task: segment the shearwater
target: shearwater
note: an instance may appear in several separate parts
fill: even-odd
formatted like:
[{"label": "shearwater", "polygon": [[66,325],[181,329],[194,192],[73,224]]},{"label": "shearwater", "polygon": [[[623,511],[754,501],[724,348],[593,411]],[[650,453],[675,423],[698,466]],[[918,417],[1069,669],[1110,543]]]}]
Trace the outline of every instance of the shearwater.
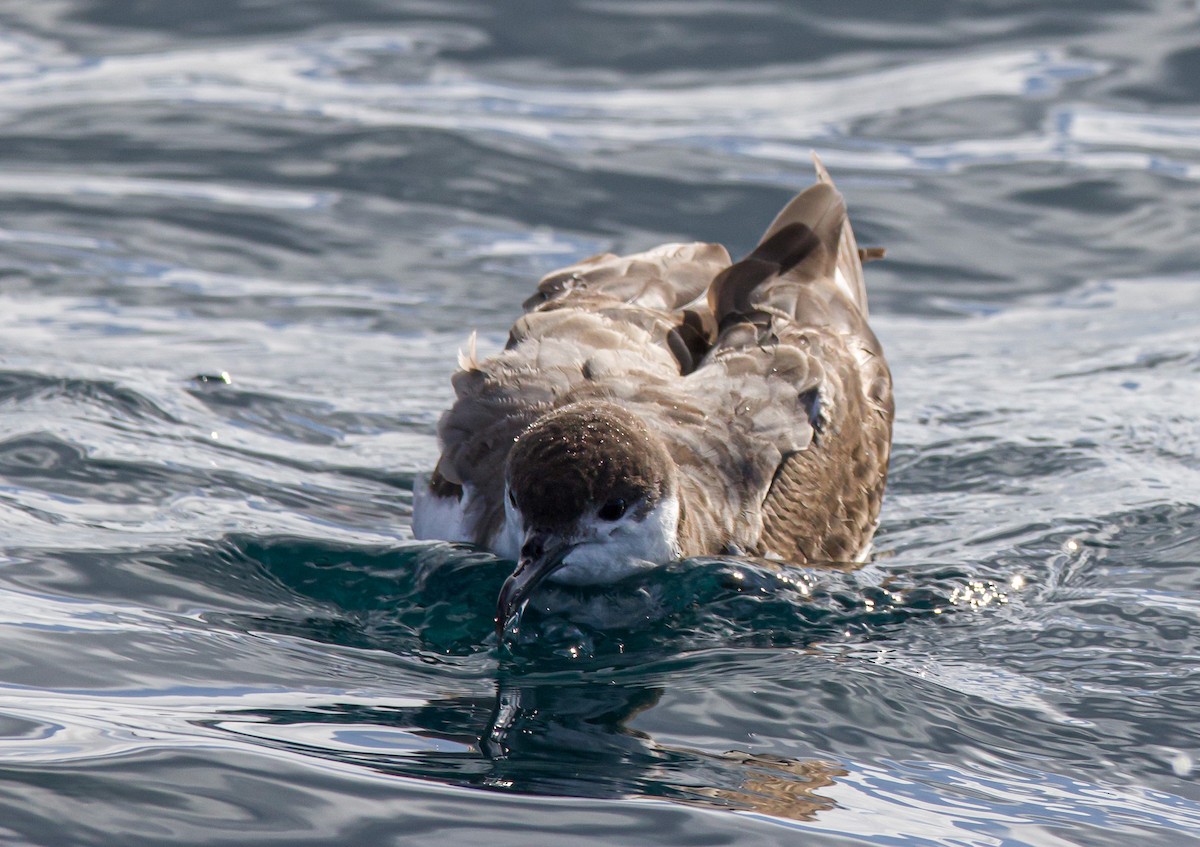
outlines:
[{"label": "shearwater", "polygon": [[480,362],[472,341],[451,381],[457,398],[438,424],[441,457],[432,473],[415,484],[413,526],[416,538],[472,542],[519,563],[499,593],[496,621],[501,632],[542,580],[574,585],[606,584],[641,568],[678,558],[708,554],[744,555],[796,563],[849,562],[865,557],[878,520],[888,466],[894,409],[890,373],[880,345],[870,328],[862,264],[883,251],[858,249],[842,196],[815,155],[818,182],[794,198],[773,220],[755,250],[737,263],[716,243],[668,244],[631,256],[599,255],[544,277],[512,328],[504,351]]}]

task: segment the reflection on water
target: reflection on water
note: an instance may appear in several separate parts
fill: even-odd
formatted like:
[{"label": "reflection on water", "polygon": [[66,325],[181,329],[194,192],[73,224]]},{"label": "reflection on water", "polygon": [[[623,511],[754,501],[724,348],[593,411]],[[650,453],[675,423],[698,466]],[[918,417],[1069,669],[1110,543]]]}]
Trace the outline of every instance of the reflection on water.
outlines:
[{"label": "reflection on water", "polygon": [[[766,815],[804,821],[834,804],[817,792],[848,772],[832,763],[736,751],[712,754],[700,750],[662,745],[626,724],[633,716],[654,706],[663,690],[609,680],[584,683],[505,681],[493,699],[445,698],[411,707],[367,707],[331,704],[321,709],[249,711],[225,714],[211,725],[244,738],[314,756],[328,756],[384,773],[488,790],[568,797],[666,799],[698,806],[755,811]],[[570,751],[570,767],[563,767],[563,751]]]}]

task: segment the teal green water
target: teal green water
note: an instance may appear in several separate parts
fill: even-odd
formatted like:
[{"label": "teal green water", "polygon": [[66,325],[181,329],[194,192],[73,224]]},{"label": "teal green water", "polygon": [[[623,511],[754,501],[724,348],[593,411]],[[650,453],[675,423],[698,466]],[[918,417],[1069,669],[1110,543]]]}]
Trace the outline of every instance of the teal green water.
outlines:
[{"label": "teal green water", "polygon": [[[410,0],[0,3],[0,844],[23,845],[741,844],[1200,845],[1200,426],[1200,226],[1200,11],[1190,2],[820,2],[414,2]],[[856,573],[768,568],[729,558],[675,563],[608,589],[534,598],[514,639],[497,646],[491,615],[510,564],[462,545],[414,543],[409,529],[413,475],[431,466],[457,350],[477,328],[481,352],[495,351],[539,275],[589,254],[698,237],[744,252],[791,193],[810,183],[813,148],[838,178],[863,243],[886,245],[889,260],[868,266],[873,321],[895,371],[898,409],[893,470],[874,560]]]}]

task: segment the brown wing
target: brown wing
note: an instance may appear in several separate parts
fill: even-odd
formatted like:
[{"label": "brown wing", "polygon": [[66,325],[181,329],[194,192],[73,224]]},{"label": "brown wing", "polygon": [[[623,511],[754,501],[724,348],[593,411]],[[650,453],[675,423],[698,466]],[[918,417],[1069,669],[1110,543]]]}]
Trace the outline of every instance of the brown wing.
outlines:
[{"label": "brown wing", "polygon": [[[741,443],[740,466],[724,470],[741,476],[751,502],[739,503],[738,527],[731,538],[732,546],[747,553],[804,562],[853,560],[866,548],[877,520],[886,476],[893,410],[890,375],[877,339],[866,324],[860,257],[846,221],[844,202],[830,181],[823,181],[798,196],[772,224],[756,250],[715,279],[708,297],[721,335],[690,381],[727,415],[735,410],[730,438]],[[694,478],[705,471],[689,469]]]},{"label": "brown wing", "polygon": [[[536,293],[524,302],[525,311],[539,313],[566,308],[598,312],[618,323],[634,323],[647,330],[658,344],[664,344],[676,359],[681,373],[690,373],[715,340],[716,327],[703,298],[715,276],[730,264],[729,254],[722,245],[703,243],[670,243],[638,254],[619,256],[610,253],[597,255],[544,277],[540,282]],[[510,346],[520,336],[528,334],[527,322],[518,321],[510,338]]]},{"label": "brown wing", "polygon": [[714,276],[730,264],[728,252],[721,245],[702,243],[669,243],[641,253],[625,256],[608,253],[597,255],[549,274],[540,281],[536,293],[522,304],[528,312],[552,301],[569,301],[581,295],[600,295],[633,305],[672,313],[682,309],[705,294]]}]

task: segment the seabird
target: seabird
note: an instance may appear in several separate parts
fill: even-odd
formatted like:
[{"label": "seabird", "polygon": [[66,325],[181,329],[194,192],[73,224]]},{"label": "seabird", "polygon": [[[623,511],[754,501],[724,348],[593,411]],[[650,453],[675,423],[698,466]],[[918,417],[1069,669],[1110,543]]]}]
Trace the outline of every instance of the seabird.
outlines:
[{"label": "seabird", "polygon": [[757,247],[738,263],[717,243],[666,244],[631,256],[595,256],[544,277],[512,328],[504,351],[480,362],[471,343],[451,381],[457,398],[438,424],[441,455],[433,472],[415,482],[413,528],[416,538],[471,542],[519,563],[499,594],[496,621],[500,632],[542,580],[570,585],[609,584],[637,569],[684,557],[711,554],[742,555],[795,563],[851,562],[866,556],[877,523],[887,471],[894,409],[890,373],[879,342],[870,328],[862,264],[883,251],[858,249],[842,196],[815,155],[818,182],[794,198],[771,223]]}]

